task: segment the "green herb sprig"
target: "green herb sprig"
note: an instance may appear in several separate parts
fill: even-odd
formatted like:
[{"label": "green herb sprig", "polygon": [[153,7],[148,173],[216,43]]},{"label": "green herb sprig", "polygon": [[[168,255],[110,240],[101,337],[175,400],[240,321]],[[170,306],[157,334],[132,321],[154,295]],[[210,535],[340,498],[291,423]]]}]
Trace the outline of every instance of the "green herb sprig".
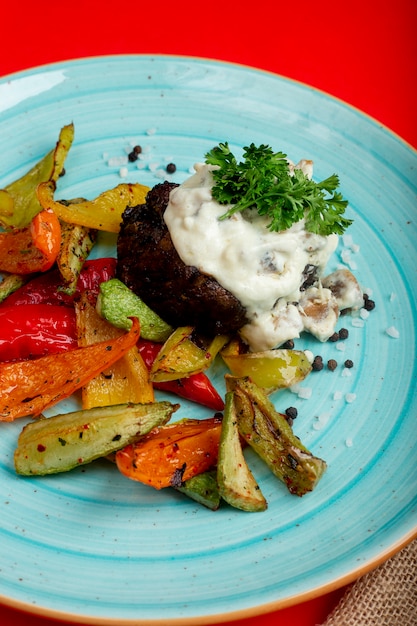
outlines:
[{"label": "green herb sprig", "polygon": [[238,162],[226,143],[221,143],[206,154],[205,159],[207,164],[220,166],[213,171],[214,185],[212,191],[213,198],[221,204],[229,204],[233,205],[220,219],[227,219],[236,212],[255,207],[259,214],[270,217],[269,230],[278,232],[289,228],[293,224],[305,218],[305,229],[309,232],[325,236],[334,233],[341,235],[353,221],[343,217],[348,201],[336,190],[339,185],[339,177],[335,174],[318,183],[311,180],[299,169],[294,169],[293,176],[290,172],[286,154],[279,152],[274,153],[270,146],[262,144],[258,147],[253,144],[243,150],[243,161]]}]

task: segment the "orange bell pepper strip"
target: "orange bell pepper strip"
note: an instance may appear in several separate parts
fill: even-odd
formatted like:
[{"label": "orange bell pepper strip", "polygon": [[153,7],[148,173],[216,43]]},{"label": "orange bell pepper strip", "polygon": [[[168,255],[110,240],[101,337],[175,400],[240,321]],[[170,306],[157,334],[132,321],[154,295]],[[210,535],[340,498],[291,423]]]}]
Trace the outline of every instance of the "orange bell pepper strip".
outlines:
[{"label": "orange bell pepper strip", "polygon": [[179,487],[187,480],[214,467],[217,462],[222,420],[218,416],[204,420],[186,419],[176,423],[154,429],[134,444],[129,445],[117,452],[115,458],[118,469],[122,474],[131,479],[153,487],[158,490],[167,487]]},{"label": "orange bell pepper strip", "polygon": [[0,233],[0,271],[24,275],[39,272],[43,272],[51,268],[56,259],[59,252],[61,239],[61,227],[58,218],[52,211],[42,210],[33,219],[28,227]]},{"label": "orange bell pepper strip", "polygon": [[109,367],[125,354],[130,348],[136,344],[140,334],[140,326],[137,318],[133,318],[131,330],[120,337],[85,347],[76,348],[72,350],[58,354],[48,355],[34,360],[0,363],[0,421],[12,421],[18,417],[29,416],[38,416],[46,409],[71,395],[99,373]]}]

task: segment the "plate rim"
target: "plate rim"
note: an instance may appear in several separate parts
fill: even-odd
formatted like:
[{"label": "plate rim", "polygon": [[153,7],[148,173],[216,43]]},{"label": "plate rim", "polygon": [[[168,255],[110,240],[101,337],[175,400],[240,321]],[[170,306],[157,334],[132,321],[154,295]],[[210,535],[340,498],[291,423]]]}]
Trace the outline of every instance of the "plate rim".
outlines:
[{"label": "plate rim", "polygon": [[[0,600],[4,605],[36,615],[48,617],[64,621],[82,620],[87,624],[104,624],[124,626],[136,624],[142,626],[182,626],[200,626],[253,617],[296,605],[341,588],[381,565],[417,538],[417,521],[415,528],[408,532],[400,539],[381,552],[374,558],[360,565],[346,574],[338,577],[333,581],[291,597],[248,608],[235,610],[227,613],[178,618],[135,619],[125,618],[106,618],[78,613],[63,612],[43,606],[38,606],[0,594]],[[193,55],[148,53],[132,53],[128,54],[111,54],[83,56],[38,65],[0,76],[0,83],[12,81],[25,75],[41,74],[55,68],[96,61],[100,62],[132,60],[136,61],[157,59],[169,62],[179,60],[186,62],[208,63],[263,74],[309,90],[355,112],[382,131],[388,134],[417,156],[417,149],[405,139],[376,118],[352,104],[324,90],[302,81],[259,67],[237,62],[202,56]]]}]

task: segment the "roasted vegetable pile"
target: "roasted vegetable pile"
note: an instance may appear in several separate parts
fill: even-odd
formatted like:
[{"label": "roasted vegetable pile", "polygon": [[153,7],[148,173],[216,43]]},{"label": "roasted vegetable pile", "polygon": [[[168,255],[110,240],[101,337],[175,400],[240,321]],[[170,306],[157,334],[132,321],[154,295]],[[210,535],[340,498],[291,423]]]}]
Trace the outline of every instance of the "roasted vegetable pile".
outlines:
[{"label": "roasted vegetable pile", "polygon": [[[55,198],[67,155],[73,140],[74,129],[71,124],[62,129],[56,147],[23,177],[0,191],[0,271],[4,277],[0,285],[0,421],[7,422],[23,417],[32,418],[19,435],[14,458],[17,473],[28,476],[65,472],[102,457],[114,462],[115,471],[155,489],[173,488],[214,511],[222,501],[244,511],[264,511],[268,504],[247,463],[246,449],[254,451],[293,495],[301,496],[315,488],[326,467],[325,462],[311,454],[294,434],[284,415],[278,412],[268,396],[305,379],[312,367],[303,351],[283,349],[251,354],[233,332],[203,332],[194,325],[177,327],[168,323],[116,276],[116,258],[88,260],[100,230],[118,232],[123,211],[144,201],[149,188],[138,184],[124,184],[104,192],[94,200]],[[178,397],[212,409],[213,415],[205,419],[187,418],[171,421],[179,406]],[[44,412],[78,391],[81,409],[44,418]],[[227,366],[225,397],[221,397],[208,376],[209,367],[219,362]],[[175,402],[157,399],[159,389],[174,395]]]}]

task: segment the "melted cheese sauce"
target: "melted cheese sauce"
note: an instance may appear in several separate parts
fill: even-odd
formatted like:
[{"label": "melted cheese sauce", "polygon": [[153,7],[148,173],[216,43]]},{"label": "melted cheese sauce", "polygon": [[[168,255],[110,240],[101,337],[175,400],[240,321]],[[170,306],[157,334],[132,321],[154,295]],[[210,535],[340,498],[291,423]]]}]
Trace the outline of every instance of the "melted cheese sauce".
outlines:
[{"label": "melted cheese sauce", "polygon": [[[324,340],[333,334],[338,315],[337,306],[332,300],[331,290],[325,289],[310,294],[317,305],[317,298],[331,304],[322,307],[316,320],[303,312],[303,306],[294,305],[304,298],[304,309],[313,308],[308,306],[310,289],[300,293],[300,288],[304,280],[303,271],[307,265],[316,265],[320,276],[338,243],[337,234],[325,237],[305,232],[303,220],[282,232],[271,232],[268,228],[269,220],[253,210],[235,213],[231,218],[219,220],[229,207],[218,203],[212,197],[213,176],[212,172],[215,166],[195,164],[196,173],[178,187],[172,190],[164,218],[175,248],[184,263],[198,268],[201,272],[213,276],[222,286],[230,291],[245,307],[250,321],[240,332],[253,351],[269,349],[297,336],[305,329]],[[294,167],[301,167],[306,174],[312,176],[312,161],[303,161]],[[314,306],[315,315],[320,307]]]}]

